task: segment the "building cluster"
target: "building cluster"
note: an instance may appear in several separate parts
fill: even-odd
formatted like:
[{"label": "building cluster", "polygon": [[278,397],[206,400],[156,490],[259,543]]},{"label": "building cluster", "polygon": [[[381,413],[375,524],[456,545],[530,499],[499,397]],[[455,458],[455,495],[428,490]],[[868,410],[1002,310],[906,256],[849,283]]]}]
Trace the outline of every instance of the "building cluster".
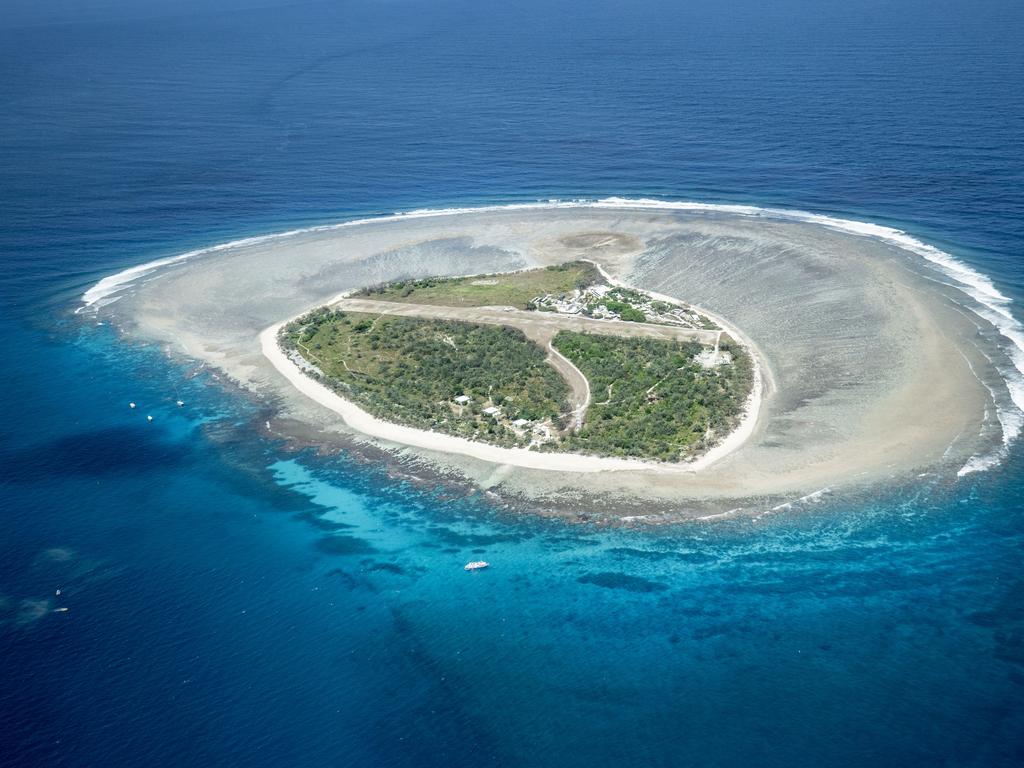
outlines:
[{"label": "building cluster", "polygon": [[[520,438],[528,438],[530,448],[551,441],[556,435],[549,421],[535,422],[524,418],[508,419],[500,406],[490,405],[480,411],[483,415],[507,427]],[[472,404],[473,398],[465,393],[452,398],[452,403],[456,406],[455,412],[461,416],[465,409]]]},{"label": "building cluster", "polygon": [[611,289],[608,285],[593,285],[581,290],[575,290],[567,294],[549,294],[534,300],[533,304],[542,311],[552,311],[562,314],[575,315],[587,312],[588,308],[603,301]]},{"label": "building cluster", "polygon": [[653,299],[637,291],[620,289],[606,285],[592,285],[583,289],[564,294],[550,294],[534,299],[531,305],[538,310],[568,315],[583,315],[594,319],[621,320],[621,305],[626,305],[643,314],[646,322],[692,328],[708,328],[708,320],[687,307]]}]

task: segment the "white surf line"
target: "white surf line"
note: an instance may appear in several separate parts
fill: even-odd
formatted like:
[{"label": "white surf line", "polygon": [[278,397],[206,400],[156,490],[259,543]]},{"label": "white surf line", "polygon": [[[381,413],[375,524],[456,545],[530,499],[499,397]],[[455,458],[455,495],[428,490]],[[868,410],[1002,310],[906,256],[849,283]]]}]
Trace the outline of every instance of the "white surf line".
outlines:
[{"label": "white surf line", "polygon": [[331,224],[322,225],[242,238],[215,245],[197,249],[175,256],[162,258],[131,267],[103,278],[84,292],[81,298],[83,305],[76,312],[96,305],[103,300],[125,289],[136,280],[159,268],[214,253],[300,235],[334,231],[364,225],[412,219],[457,215],[476,211],[485,212],[504,210],[518,210],[541,209],[556,207],[576,207],[576,202],[546,202],[443,209],[425,209],[357,219]]},{"label": "white surf line", "polygon": [[1013,409],[1006,408],[997,402],[997,416],[1003,432],[1003,449],[988,455],[972,457],[965,466],[969,472],[987,469],[998,464],[1024,428],[1024,326],[1009,310],[1012,300],[1000,292],[989,277],[958,260],[950,254],[924,242],[901,230],[883,225],[833,217],[802,211],[741,205],[724,205],[639,199],[608,198],[594,202],[594,207],[627,207],[702,212],[717,212],[817,224],[828,228],[882,241],[923,258],[955,281],[957,288],[976,301],[980,308],[969,308],[972,312],[990,323],[1010,344],[1009,355],[1015,370],[1011,372],[1002,367],[995,367],[1003,378],[1014,405]]},{"label": "white surf line", "polygon": [[[971,310],[993,325],[1011,345],[1009,353],[1015,372],[997,368],[1005,382],[1014,405],[1013,410],[997,406],[997,414],[1003,433],[1003,444],[1007,447],[1016,440],[1024,427],[1024,327],[1007,308],[1013,301],[998,290],[990,278],[945,252],[893,227],[796,210],[733,204],[722,204],[637,198],[610,197],[601,199],[551,200],[538,202],[439,209],[422,209],[241,239],[134,266],[102,279],[82,295],[83,306],[76,311],[99,304],[103,300],[123,290],[136,279],[158,268],[202,255],[302,234],[331,231],[351,227],[414,218],[426,218],[490,212],[580,208],[628,210],[664,210],[702,213],[720,213],[817,224],[828,228],[885,242],[923,258],[955,281],[958,288],[977,302],[981,308]],[[985,463],[981,456],[978,463]]]},{"label": "white surf line", "polygon": [[[1006,456],[1010,446],[1004,442],[1000,448],[993,452],[984,456],[976,455],[971,457],[957,472],[957,476],[961,477],[976,472],[984,471],[1001,462]],[[963,351],[958,350],[975,379],[989,392],[992,402],[997,404],[997,394],[991,386],[978,374],[970,360]],[[961,431],[943,454],[943,459],[964,433]],[[986,406],[985,413],[986,422],[990,417],[991,413]],[[998,404],[996,406],[996,416],[998,420]],[[995,362],[986,356],[994,366]],[[981,428],[983,433],[985,426],[984,422]]]},{"label": "white surf line", "polygon": [[705,521],[712,520],[734,515],[742,511],[743,507],[736,507],[725,512],[695,517],[694,520],[699,521]]}]

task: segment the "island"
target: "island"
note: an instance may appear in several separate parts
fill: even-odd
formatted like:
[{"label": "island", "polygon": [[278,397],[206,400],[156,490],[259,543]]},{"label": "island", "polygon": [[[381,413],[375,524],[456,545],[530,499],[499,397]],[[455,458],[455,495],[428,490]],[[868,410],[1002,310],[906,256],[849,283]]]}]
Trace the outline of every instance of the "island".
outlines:
[{"label": "island", "polygon": [[[611,199],[410,212],[253,237],[161,259],[103,277],[84,293],[80,315],[155,344],[217,387],[234,386],[260,408],[254,425],[291,446],[383,465],[387,472],[555,515],[600,511],[610,519],[728,516],[807,503],[849,488],[891,484],[926,473],[951,480],[998,465],[1015,433],[1017,378],[1003,332],[989,321],[1002,304],[975,306],[984,278],[909,235],[873,224],[763,208]],[[709,391],[683,388],[684,378],[660,375],[684,368]],[[434,369],[426,376],[418,351],[429,343]],[[480,365],[452,365],[472,345]],[[753,384],[742,381],[748,363]]]},{"label": "island", "polygon": [[685,304],[613,282],[591,261],[578,260],[539,268],[469,276],[401,280],[364,287],[283,325],[277,339],[293,364],[310,377],[378,419],[424,431],[440,433],[500,447],[668,462],[691,462],[721,442],[741,422],[752,391],[755,372],[750,354],[710,317]]}]

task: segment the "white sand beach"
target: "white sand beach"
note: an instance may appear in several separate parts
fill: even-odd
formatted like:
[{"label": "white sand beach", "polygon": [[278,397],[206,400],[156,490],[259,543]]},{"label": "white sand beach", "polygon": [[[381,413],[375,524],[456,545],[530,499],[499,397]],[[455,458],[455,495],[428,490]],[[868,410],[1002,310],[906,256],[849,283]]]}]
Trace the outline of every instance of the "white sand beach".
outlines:
[{"label": "white sand beach", "polygon": [[378,419],[308,376],[285,354],[278,343],[278,332],[284,323],[279,323],[264,330],[260,335],[260,346],[264,355],[279,372],[301,393],[320,405],[340,415],[348,426],[367,436],[405,446],[462,455],[492,463],[540,470],[564,472],[595,472],[600,471],[658,469],[659,465],[642,461],[561,453],[542,453],[521,448],[504,448],[448,435],[420,430]]},{"label": "white sand beach", "polygon": [[[86,296],[86,305],[139,337],[167,344],[171,353],[202,361],[273,404],[282,416],[349,439],[368,439],[435,463],[479,486],[532,497],[684,503],[688,500],[740,500],[781,495],[796,498],[828,488],[894,481],[928,470],[956,480],[960,472],[994,465],[1020,427],[1021,413],[1014,400],[1021,388],[1009,340],[1021,329],[1010,327],[985,279],[944,254],[892,229],[808,214],[755,208],[615,200],[524,205],[452,211],[428,211],[253,238],[138,267],[101,280]],[[283,321],[359,287],[398,278],[486,273],[559,263],[576,258],[590,258],[612,279],[705,311],[756,354],[758,379],[740,427],[696,462],[677,465],[500,448],[378,421],[306,376],[276,346],[275,331]]]},{"label": "white sand beach", "polygon": [[[754,368],[754,383],[745,404],[740,422],[734,430],[710,450],[689,462],[669,463],[610,457],[589,456],[562,452],[541,452],[520,448],[505,448],[444,434],[421,430],[378,419],[321,383],[311,378],[283,351],[278,342],[278,332],[295,317],[265,329],[260,335],[260,349],[272,365],[295,386],[297,390],[320,405],[340,415],[348,426],[367,436],[406,446],[462,455],[497,464],[555,472],[648,471],[662,473],[696,472],[704,469],[738,448],[752,434],[760,408],[762,392],[762,374],[756,351],[751,349]],[[743,338],[722,320],[709,316],[736,339]],[[333,306],[348,299],[346,294],[333,299],[328,305]],[[610,283],[625,286],[621,281],[615,281],[601,270]],[[658,294],[657,298],[675,303],[674,299]],[[627,325],[622,329],[639,330],[639,326]],[[537,316],[550,321],[551,317]]]}]

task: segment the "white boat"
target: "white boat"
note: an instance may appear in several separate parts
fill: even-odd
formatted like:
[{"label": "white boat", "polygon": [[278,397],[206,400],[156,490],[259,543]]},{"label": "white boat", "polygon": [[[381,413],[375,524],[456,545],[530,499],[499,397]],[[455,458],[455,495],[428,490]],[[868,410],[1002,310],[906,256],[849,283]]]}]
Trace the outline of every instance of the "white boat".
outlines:
[{"label": "white boat", "polygon": [[485,561],[474,561],[467,563],[464,567],[464,571],[471,571],[483,569],[489,567],[489,563]]}]

